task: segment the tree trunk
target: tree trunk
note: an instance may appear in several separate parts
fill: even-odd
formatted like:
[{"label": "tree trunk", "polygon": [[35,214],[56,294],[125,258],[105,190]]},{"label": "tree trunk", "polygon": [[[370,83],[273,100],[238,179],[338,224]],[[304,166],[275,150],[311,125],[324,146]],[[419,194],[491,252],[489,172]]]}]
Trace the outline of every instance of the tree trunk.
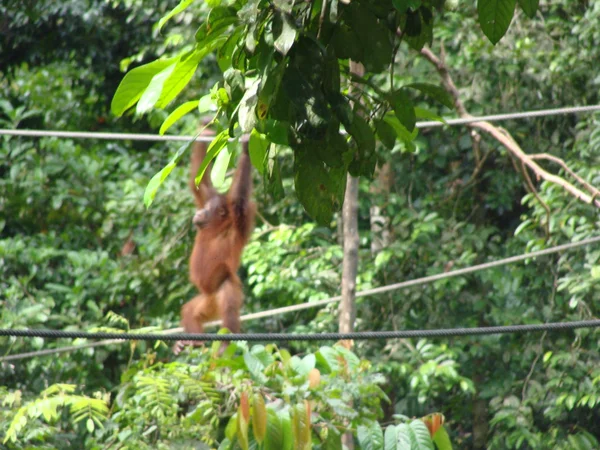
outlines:
[{"label": "tree trunk", "polygon": [[[353,332],[356,313],[355,301],[359,238],[358,229],[358,203],[359,179],[348,175],[344,200],[343,211],[343,252],[342,297],[339,312],[339,332]],[[354,440],[351,432],[348,431],[342,435],[341,444],[349,450],[354,450]],[[364,76],[364,65],[350,60],[350,72],[360,76]],[[352,345],[351,340],[343,343],[349,349]],[[354,90],[356,86],[350,85],[350,91]]]},{"label": "tree trunk", "polygon": [[343,207],[343,229],[344,243],[343,248],[342,299],[340,303],[339,314],[339,331],[343,333],[353,332],[356,312],[355,307],[356,281],[358,262],[358,247],[359,243],[358,224],[358,193],[359,179],[348,175],[345,195]]},{"label": "tree trunk", "polygon": [[[374,256],[389,245],[392,238],[390,228],[390,221],[381,208],[378,204],[372,204],[370,208],[370,228],[372,237],[371,246],[371,251]],[[376,179],[369,189],[375,202],[387,202],[393,183],[393,172],[390,162],[386,162],[379,167],[376,173]]]}]

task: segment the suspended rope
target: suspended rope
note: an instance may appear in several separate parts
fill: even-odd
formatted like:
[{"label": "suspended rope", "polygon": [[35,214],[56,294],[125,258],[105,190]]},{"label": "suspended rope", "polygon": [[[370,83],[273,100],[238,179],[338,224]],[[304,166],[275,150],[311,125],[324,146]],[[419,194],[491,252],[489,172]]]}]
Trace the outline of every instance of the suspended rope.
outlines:
[{"label": "suspended rope", "polygon": [[[567,244],[560,245],[541,250],[456,270],[394,284],[357,292],[355,297],[365,297],[381,293],[420,285],[424,285],[450,278],[517,262],[528,259],[573,249],[600,242],[600,236]],[[103,340],[76,345],[41,350],[0,357],[0,362],[49,355],[64,352],[69,352],[89,348],[121,343],[125,341],[120,338],[107,338]],[[328,305],[340,301],[342,296],[337,296],[322,300],[284,307],[241,316],[241,321],[246,321],[270,317],[282,314]],[[186,340],[186,339],[175,337],[183,328],[173,328],[158,334],[160,340]],[[219,326],[221,321],[213,321],[205,324],[205,326]],[[131,333],[132,336],[138,336],[138,334]],[[435,332],[434,329],[428,332]],[[212,340],[219,340],[218,337]]]},{"label": "suspended rope", "polygon": [[175,333],[171,334],[151,333],[81,332],[77,331],[0,329],[0,336],[58,338],[113,339],[132,341],[136,340],[155,341],[159,340],[168,341],[202,341],[209,342],[226,340],[231,341],[260,341],[264,342],[313,341],[348,340],[380,340],[400,338],[427,338],[472,336],[549,331],[564,331],[585,328],[595,328],[600,327],[600,319],[578,321],[535,324],[486,327],[396,331],[376,331],[341,333],[315,333],[311,334],[265,333],[209,334]]},{"label": "suspended rope", "polygon": [[[124,140],[137,141],[149,141],[166,142],[170,141],[187,142],[193,140],[194,136],[163,135],[131,133],[93,132],[77,131],[43,130],[8,129],[0,129],[0,135],[5,135],[27,137],[50,137],[76,139]],[[571,114],[600,111],[600,105],[592,105],[590,106],[580,106],[511,113],[452,119],[448,119],[444,122],[434,121],[423,121],[415,123],[418,129],[447,126],[455,126],[484,121],[491,122],[538,117]],[[198,136],[196,140],[202,142],[212,142],[215,136]]]}]

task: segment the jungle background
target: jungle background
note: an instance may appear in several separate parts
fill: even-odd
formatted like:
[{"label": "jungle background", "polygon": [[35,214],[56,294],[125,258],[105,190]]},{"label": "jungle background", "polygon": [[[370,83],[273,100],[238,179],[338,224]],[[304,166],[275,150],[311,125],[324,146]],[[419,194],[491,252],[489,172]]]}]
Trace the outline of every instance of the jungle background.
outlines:
[{"label": "jungle background", "polygon": [[[186,184],[188,169],[185,158],[162,186],[149,210],[141,202],[147,182],[175,152],[178,144],[0,136],[0,328],[40,328],[80,330],[177,326],[180,306],[195,294],[186,271],[193,238],[193,201]],[[359,202],[360,247],[357,291],[406,280],[594,236],[598,227],[598,209],[569,197],[559,187],[535,180],[534,194],[502,145],[484,137],[475,147],[471,131],[462,126],[421,130],[413,152],[398,144],[389,152],[373,180],[361,179]],[[599,334],[591,329],[559,334],[532,334],[432,340],[356,341],[353,352],[370,363],[368,382],[359,377],[353,389],[356,400],[370,396],[380,387],[387,397],[372,415],[383,423],[392,423],[394,415],[418,418],[434,411],[443,413],[454,448],[598,448],[600,391]],[[0,13],[0,128],[14,128],[155,133],[169,111],[153,111],[142,117],[114,118],[110,112],[110,101],[126,69],[167,53],[190,33],[190,15],[177,16],[159,41],[152,25],[178,2],[128,0],[2,2]],[[168,346],[139,343],[102,347],[0,363],[0,434],[7,448],[71,448],[77,441],[89,448],[172,448],[199,435],[219,435],[219,414],[197,417],[219,402],[208,387],[199,394],[180,380],[189,359],[174,363]],[[600,5],[589,1],[543,1],[534,20],[517,14],[507,35],[494,47],[476,30],[475,4],[446,9],[436,34],[444,43],[446,65],[470,114],[487,114],[599,103]],[[587,319],[598,316],[600,248],[592,247],[357,300],[357,331],[487,326]],[[245,312],[253,312],[327,298],[340,293],[342,251],[337,214],[328,226],[319,225],[307,215],[293,192],[292,158],[280,158],[283,194],[275,197],[255,171],[255,196],[260,214],[255,233],[244,254],[241,272],[246,292]],[[600,113],[506,121],[501,124],[528,153],[549,153],[559,157],[591,184],[600,185]],[[245,332],[320,332],[338,330],[337,307],[333,306],[243,323]],[[398,81],[439,80],[435,67],[402,47],[396,60]],[[39,401],[60,398],[89,399],[79,422],[65,412],[45,415]],[[1,338],[2,355],[71,344],[66,341]],[[219,74],[215,63],[203,64],[184,95],[193,99],[209,91]],[[192,113],[176,125],[178,134],[194,134],[199,118]],[[284,345],[292,355],[318,352],[317,344],[294,342]],[[15,413],[31,411],[18,430],[18,439],[3,439],[15,431]],[[344,417],[343,405],[327,400],[336,415]],[[386,217],[386,232],[372,219],[374,215]],[[112,397],[108,411],[92,402]],[[148,402],[146,386],[163,395]],[[453,111],[440,107],[438,113],[453,118]],[[337,388],[333,369],[329,389]],[[196,355],[205,371],[208,361]],[[262,379],[247,366],[254,381]]]}]

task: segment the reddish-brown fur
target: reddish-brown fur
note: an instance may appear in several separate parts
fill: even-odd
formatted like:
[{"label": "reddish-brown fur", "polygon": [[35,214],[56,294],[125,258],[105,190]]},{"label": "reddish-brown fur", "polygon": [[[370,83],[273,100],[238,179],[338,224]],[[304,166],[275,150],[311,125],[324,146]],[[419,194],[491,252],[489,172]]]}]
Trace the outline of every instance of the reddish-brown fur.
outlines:
[{"label": "reddish-brown fur", "polygon": [[[193,222],[198,227],[190,260],[190,280],[201,292],[181,308],[181,323],[185,332],[202,333],[205,322],[221,318],[224,326],[234,333],[240,332],[240,312],[243,301],[243,295],[241,282],[237,274],[243,249],[248,241],[254,225],[255,205],[250,200],[252,188],[250,159],[248,153],[247,143],[243,143],[243,151],[239,161],[232,185],[227,194],[219,194],[214,188],[210,180],[210,170],[206,171],[200,184],[196,187],[195,178],[208,147],[206,143],[196,142],[192,150],[190,180],[189,184],[196,201],[197,209]],[[194,342],[178,342],[174,348],[175,353],[179,353],[184,345],[198,343]]]}]

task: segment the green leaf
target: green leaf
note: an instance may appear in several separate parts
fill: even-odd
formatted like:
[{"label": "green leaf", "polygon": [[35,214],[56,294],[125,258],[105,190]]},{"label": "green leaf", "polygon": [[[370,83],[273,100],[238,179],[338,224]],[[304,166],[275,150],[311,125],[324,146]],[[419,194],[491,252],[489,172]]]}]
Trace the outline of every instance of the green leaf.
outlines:
[{"label": "green leaf", "polygon": [[373,14],[368,7],[358,2],[352,2],[346,8],[346,19],[347,23],[358,37],[358,43],[363,50],[361,57],[359,61],[363,62],[367,71],[377,73],[381,72],[390,65],[393,53],[390,33],[386,25]]},{"label": "green leaf", "polygon": [[396,133],[392,126],[383,120],[379,120],[375,123],[375,127],[377,135],[385,147],[392,150],[395,144],[396,137]]},{"label": "green leaf", "polygon": [[239,104],[238,121],[243,132],[248,133],[255,127],[257,120],[256,112],[255,111],[258,100],[257,92],[260,85],[260,80],[256,79],[251,84],[246,91]]},{"label": "green leaf", "polygon": [[411,429],[409,428],[408,424],[400,424],[396,427],[397,431],[397,449],[408,450],[412,450],[416,447],[413,447],[413,442],[412,438],[413,433]]},{"label": "green leaf", "polygon": [[165,108],[187,85],[196,71],[198,64],[213,48],[210,46],[201,50],[196,50],[185,58],[179,59],[173,72],[166,81],[162,89],[161,95],[156,105],[159,108]]},{"label": "green leaf", "polygon": [[386,429],[384,439],[384,450],[396,450],[398,441],[398,433],[397,429],[395,425],[389,425]]},{"label": "green leaf", "polygon": [[256,393],[253,398],[252,419],[252,423],[254,436],[258,444],[261,444],[265,438],[267,431],[267,411],[263,397],[260,393]]},{"label": "green leaf", "polygon": [[251,161],[254,167],[262,174],[264,173],[265,161],[270,142],[264,134],[260,133],[255,129],[253,129],[250,135],[249,140],[249,152]]},{"label": "green leaf", "polygon": [[536,14],[536,12],[539,6],[539,0],[518,0],[518,2],[521,8],[529,18],[534,18]]},{"label": "green leaf", "polygon": [[237,146],[237,142],[232,141],[228,141],[226,146],[226,150],[219,152],[215,159],[213,166],[210,173],[212,183],[217,190],[220,190],[224,183],[226,174],[232,154],[233,154]]},{"label": "green leaf", "polygon": [[433,441],[437,448],[437,450],[452,450],[452,445],[448,433],[442,425],[436,432],[433,437]]},{"label": "green leaf", "polygon": [[121,115],[138,101],[152,80],[154,76],[169,67],[175,64],[178,58],[169,58],[171,59],[158,60],[136,68],[127,73],[119,85],[111,103],[111,112],[118,117]]},{"label": "green leaf", "polygon": [[423,5],[413,10],[411,7],[404,16],[403,27],[405,32],[404,39],[413,50],[420,51],[426,44],[430,45],[433,39],[433,16],[431,10]]},{"label": "green leaf", "polygon": [[379,424],[377,421],[372,421],[366,425],[359,425],[357,431],[357,437],[361,450],[383,450],[384,446],[384,438],[383,433]]},{"label": "green leaf", "polygon": [[284,442],[284,431],[281,418],[275,410],[270,407],[267,407],[267,412],[266,433],[264,441],[264,450],[281,450]]},{"label": "green leaf", "polygon": [[177,64],[173,64],[154,76],[153,78],[139,100],[136,107],[136,113],[141,115],[153,108],[160,98],[162,94],[164,85],[175,70]]},{"label": "green leaf", "polygon": [[292,450],[294,443],[293,436],[292,423],[290,415],[287,410],[280,410],[277,414],[281,422],[282,433],[283,439],[283,443],[280,450]]},{"label": "green leaf", "polygon": [[181,0],[179,4],[168,13],[160,19],[156,26],[156,31],[159,32],[167,21],[177,14],[185,10],[194,0]]},{"label": "green leaf", "polygon": [[194,142],[198,135],[196,135],[193,140],[182,145],[178,150],[176,154],[168,164],[156,174],[155,174],[146,187],[143,198],[146,208],[149,208],[155,198],[157,190],[175,167],[185,152]]},{"label": "green leaf", "polygon": [[389,113],[384,116],[385,122],[389,124],[393,128],[397,135],[404,143],[408,151],[413,152],[415,151],[415,147],[413,141],[416,137],[418,133],[418,129],[416,127],[411,134],[400,122],[394,114]]},{"label": "green leaf", "polygon": [[478,20],[483,32],[494,45],[504,36],[513,18],[516,4],[516,0],[477,0]]},{"label": "green leaf", "polygon": [[408,427],[411,433],[412,449],[417,450],[435,450],[428,428],[422,420],[416,419],[411,422]]},{"label": "green leaf", "polygon": [[414,131],[416,120],[413,103],[403,89],[401,89],[389,94],[389,99],[390,103],[394,110],[395,115],[405,128],[410,131]]},{"label": "green leaf", "polygon": [[201,114],[208,111],[216,109],[215,108],[215,106],[211,94],[207,94],[200,98],[198,102],[198,110]]},{"label": "green leaf", "polygon": [[600,279],[600,266],[596,265],[598,266],[593,266],[591,269],[591,274],[592,278],[596,279]]},{"label": "green leaf", "polygon": [[218,155],[228,142],[229,137],[228,130],[224,130],[217,135],[215,137],[209,146],[206,155],[201,164],[199,168],[198,173],[195,179],[196,186],[200,183],[208,166],[213,159]]},{"label": "green leaf", "polygon": [[198,106],[199,102],[198,100],[194,100],[185,103],[176,108],[165,120],[161,126],[159,132],[160,135],[164,135],[167,130],[182,117],[194,109]]},{"label": "green leaf", "polygon": [[445,124],[447,123],[446,120],[442,117],[428,110],[419,107],[415,107],[415,114],[417,119],[423,119],[427,120],[436,121]]},{"label": "green leaf", "polygon": [[275,21],[280,21],[281,23],[278,27],[278,29],[280,25],[281,30],[274,41],[274,45],[275,49],[285,56],[291,48],[296,38],[297,34],[297,30],[291,22],[289,18],[286,14],[279,14],[275,17]]},{"label": "green leaf", "polygon": [[419,90],[419,91],[437,101],[450,109],[454,109],[454,104],[453,100],[451,96],[445,89],[440,86],[435,85],[427,83],[412,83],[403,87],[410,88]]},{"label": "green leaf", "polygon": [[86,427],[89,433],[93,433],[95,426],[94,421],[90,418],[88,418],[86,422]]},{"label": "green leaf", "polygon": [[368,177],[372,176],[376,165],[375,142],[375,136],[367,121],[357,114],[355,114],[352,124],[347,131],[355,140],[357,147],[357,151],[354,159],[350,165],[349,170],[353,176],[363,175]]},{"label": "green leaf", "polygon": [[295,188],[299,199],[308,214],[321,224],[326,225],[330,223],[334,212],[339,210],[343,202],[346,182],[346,171],[344,168],[334,169],[326,169],[322,162],[310,155],[300,155],[296,152],[295,156],[294,173]]}]

